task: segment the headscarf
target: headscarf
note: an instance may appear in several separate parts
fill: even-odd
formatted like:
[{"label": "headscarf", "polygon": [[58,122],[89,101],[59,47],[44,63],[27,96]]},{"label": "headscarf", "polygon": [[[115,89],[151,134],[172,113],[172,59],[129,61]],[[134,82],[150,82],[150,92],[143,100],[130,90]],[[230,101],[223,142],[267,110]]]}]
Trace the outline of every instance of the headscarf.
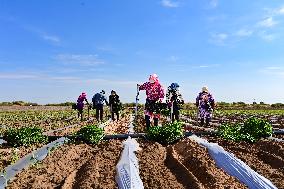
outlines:
[{"label": "headscarf", "polygon": [[159,84],[160,82],[158,77],[157,74],[153,74],[151,75],[150,75],[149,79],[149,83],[152,79],[153,80],[155,85]]},{"label": "headscarf", "polygon": [[83,93],[79,96],[83,97],[86,97],[86,93],[84,92],[81,92]]}]

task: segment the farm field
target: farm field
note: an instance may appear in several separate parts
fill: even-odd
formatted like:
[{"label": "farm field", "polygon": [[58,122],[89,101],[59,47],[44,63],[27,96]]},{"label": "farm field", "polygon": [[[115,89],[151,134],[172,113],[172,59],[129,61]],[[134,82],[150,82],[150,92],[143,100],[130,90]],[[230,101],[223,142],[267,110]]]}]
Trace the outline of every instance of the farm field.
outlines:
[{"label": "farm field", "polygon": [[[71,141],[55,149],[42,161],[22,171],[9,183],[7,188],[42,188],[42,186],[49,188],[118,188],[115,180],[116,166],[120,158],[123,147],[123,140],[102,140],[98,145],[85,143],[78,141]],[[231,176],[218,166],[211,157],[207,149],[188,138],[167,145],[152,141],[147,138],[137,140],[141,149],[136,153],[139,165],[139,174],[145,188],[217,188],[249,188],[236,178]],[[202,135],[201,137],[211,142],[218,144],[244,162],[255,171],[268,179],[279,189],[284,188],[284,143],[264,138],[255,143],[227,141],[217,136]],[[94,118],[94,112],[91,110],[91,118],[81,122],[76,118],[76,112],[67,108],[53,109],[22,109],[0,110],[0,125],[6,125],[0,130],[3,134],[8,127],[15,128],[38,125],[49,136],[69,136],[74,134],[86,125],[98,125]],[[246,119],[252,116],[265,119],[271,123],[274,129],[282,129],[284,121],[283,111],[261,111],[220,111],[215,114],[210,128],[217,130],[222,123],[241,123]],[[44,145],[40,143],[26,147],[22,146],[17,148],[4,143],[0,147],[1,158],[0,163],[0,170],[14,163],[21,158]],[[111,121],[103,127],[105,135],[120,134],[127,134],[131,120],[131,112],[124,110],[123,115],[119,121]],[[192,132],[205,131],[209,128],[200,127],[196,120],[196,111],[184,111],[182,119],[186,124],[185,128]],[[141,110],[138,117],[134,122],[135,133],[146,133],[144,117]],[[43,124],[48,120],[50,125],[56,125],[61,121],[62,125],[53,128]],[[167,117],[162,117],[160,124],[163,125],[167,123]],[[62,130],[56,131],[57,128],[72,126]],[[275,137],[281,138],[283,134]],[[65,121],[71,117],[71,121]],[[11,115],[15,114],[16,118]]]}]

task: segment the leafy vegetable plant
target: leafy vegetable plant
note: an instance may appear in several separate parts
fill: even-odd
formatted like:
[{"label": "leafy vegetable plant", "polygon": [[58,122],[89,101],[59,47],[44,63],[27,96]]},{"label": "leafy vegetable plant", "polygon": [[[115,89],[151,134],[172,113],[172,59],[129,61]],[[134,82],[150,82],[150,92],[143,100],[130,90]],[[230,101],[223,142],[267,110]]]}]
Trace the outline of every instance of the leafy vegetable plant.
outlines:
[{"label": "leafy vegetable plant", "polygon": [[8,144],[15,147],[22,146],[29,146],[33,144],[40,143],[46,143],[48,140],[47,136],[44,136],[42,132],[42,129],[37,127],[24,127],[19,129],[11,128],[5,131],[3,138],[7,141]]},{"label": "leafy vegetable plant", "polygon": [[263,137],[271,136],[273,128],[271,124],[265,120],[252,117],[252,118],[247,119],[243,125],[237,124],[226,124],[222,125],[218,128],[218,132],[221,137],[228,140],[239,141],[256,142],[262,138]]},{"label": "leafy vegetable plant", "polygon": [[82,138],[85,141],[94,144],[98,144],[104,136],[104,130],[100,128],[95,125],[90,125],[82,128],[77,132],[77,136]]},{"label": "leafy vegetable plant", "polygon": [[170,144],[176,141],[182,137],[183,136],[183,132],[182,125],[180,122],[175,122],[173,123],[169,123],[161,127],[155,126],[150,127],[147,134],[149,138],[149,139],[153,140],[162,144]]}]

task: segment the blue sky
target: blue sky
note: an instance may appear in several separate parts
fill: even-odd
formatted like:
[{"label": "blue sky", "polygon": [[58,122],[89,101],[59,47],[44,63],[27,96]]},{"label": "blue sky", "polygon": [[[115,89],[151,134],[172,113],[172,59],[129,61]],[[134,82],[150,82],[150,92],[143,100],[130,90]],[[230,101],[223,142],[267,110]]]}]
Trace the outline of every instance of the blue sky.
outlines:
[{"label": "blue sky", "polygon": [[89,98],[96,92],[104,89],[108,92],[113,89],[117,90],[123,102],[131,102],[135,101],[136,84],[147,80],[151,73],[157,73],[165,88],[172,82],[178,82],[186,100],[192,102],[203,85],[207,85],[217,101],[240,101],[251,102],[255,99],[269,103],[284,102],[284,88],[283,84],[284,72],[284,2],[280,0],[260,0],[256,1],[238,0],[144,0],[83,0],[79,1],[71,0],[26,1],[20,0],[0,0],[0,101],[22,100],[43,103],[74,101],[82,91],[86,91]]}]

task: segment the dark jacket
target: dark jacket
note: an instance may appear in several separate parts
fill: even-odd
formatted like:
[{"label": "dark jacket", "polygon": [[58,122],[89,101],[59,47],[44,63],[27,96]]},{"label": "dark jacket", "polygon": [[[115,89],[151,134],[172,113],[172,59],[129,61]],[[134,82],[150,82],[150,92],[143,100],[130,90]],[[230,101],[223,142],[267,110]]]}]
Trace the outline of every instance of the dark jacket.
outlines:
[{"label": "dark jacket", "polygon": [[105,101],[107,105],[108,103],[106,98],[103,94],[99,93],[98,93],[94,95],[92,99],[92,101],[94,105],[95,106],[99,104],[104,104]]},{"label": "dark jacket", "polygon": [[117,94],[115,95],[110,95],[109,98],[109,105],[112,109],[113,112],[117,112],[120,111],[121,107],[121,105],[120,100],[118,95]]},{"label": "dark jacket", "polygon": [[177,110],[181,109],[181,107],[184,103],[183,97],[182,96],[179,90],[174,90],[169,87],[166,95],[166,101],[167,103],[171,102],[173,103],[173,107],[176,111]]}]

